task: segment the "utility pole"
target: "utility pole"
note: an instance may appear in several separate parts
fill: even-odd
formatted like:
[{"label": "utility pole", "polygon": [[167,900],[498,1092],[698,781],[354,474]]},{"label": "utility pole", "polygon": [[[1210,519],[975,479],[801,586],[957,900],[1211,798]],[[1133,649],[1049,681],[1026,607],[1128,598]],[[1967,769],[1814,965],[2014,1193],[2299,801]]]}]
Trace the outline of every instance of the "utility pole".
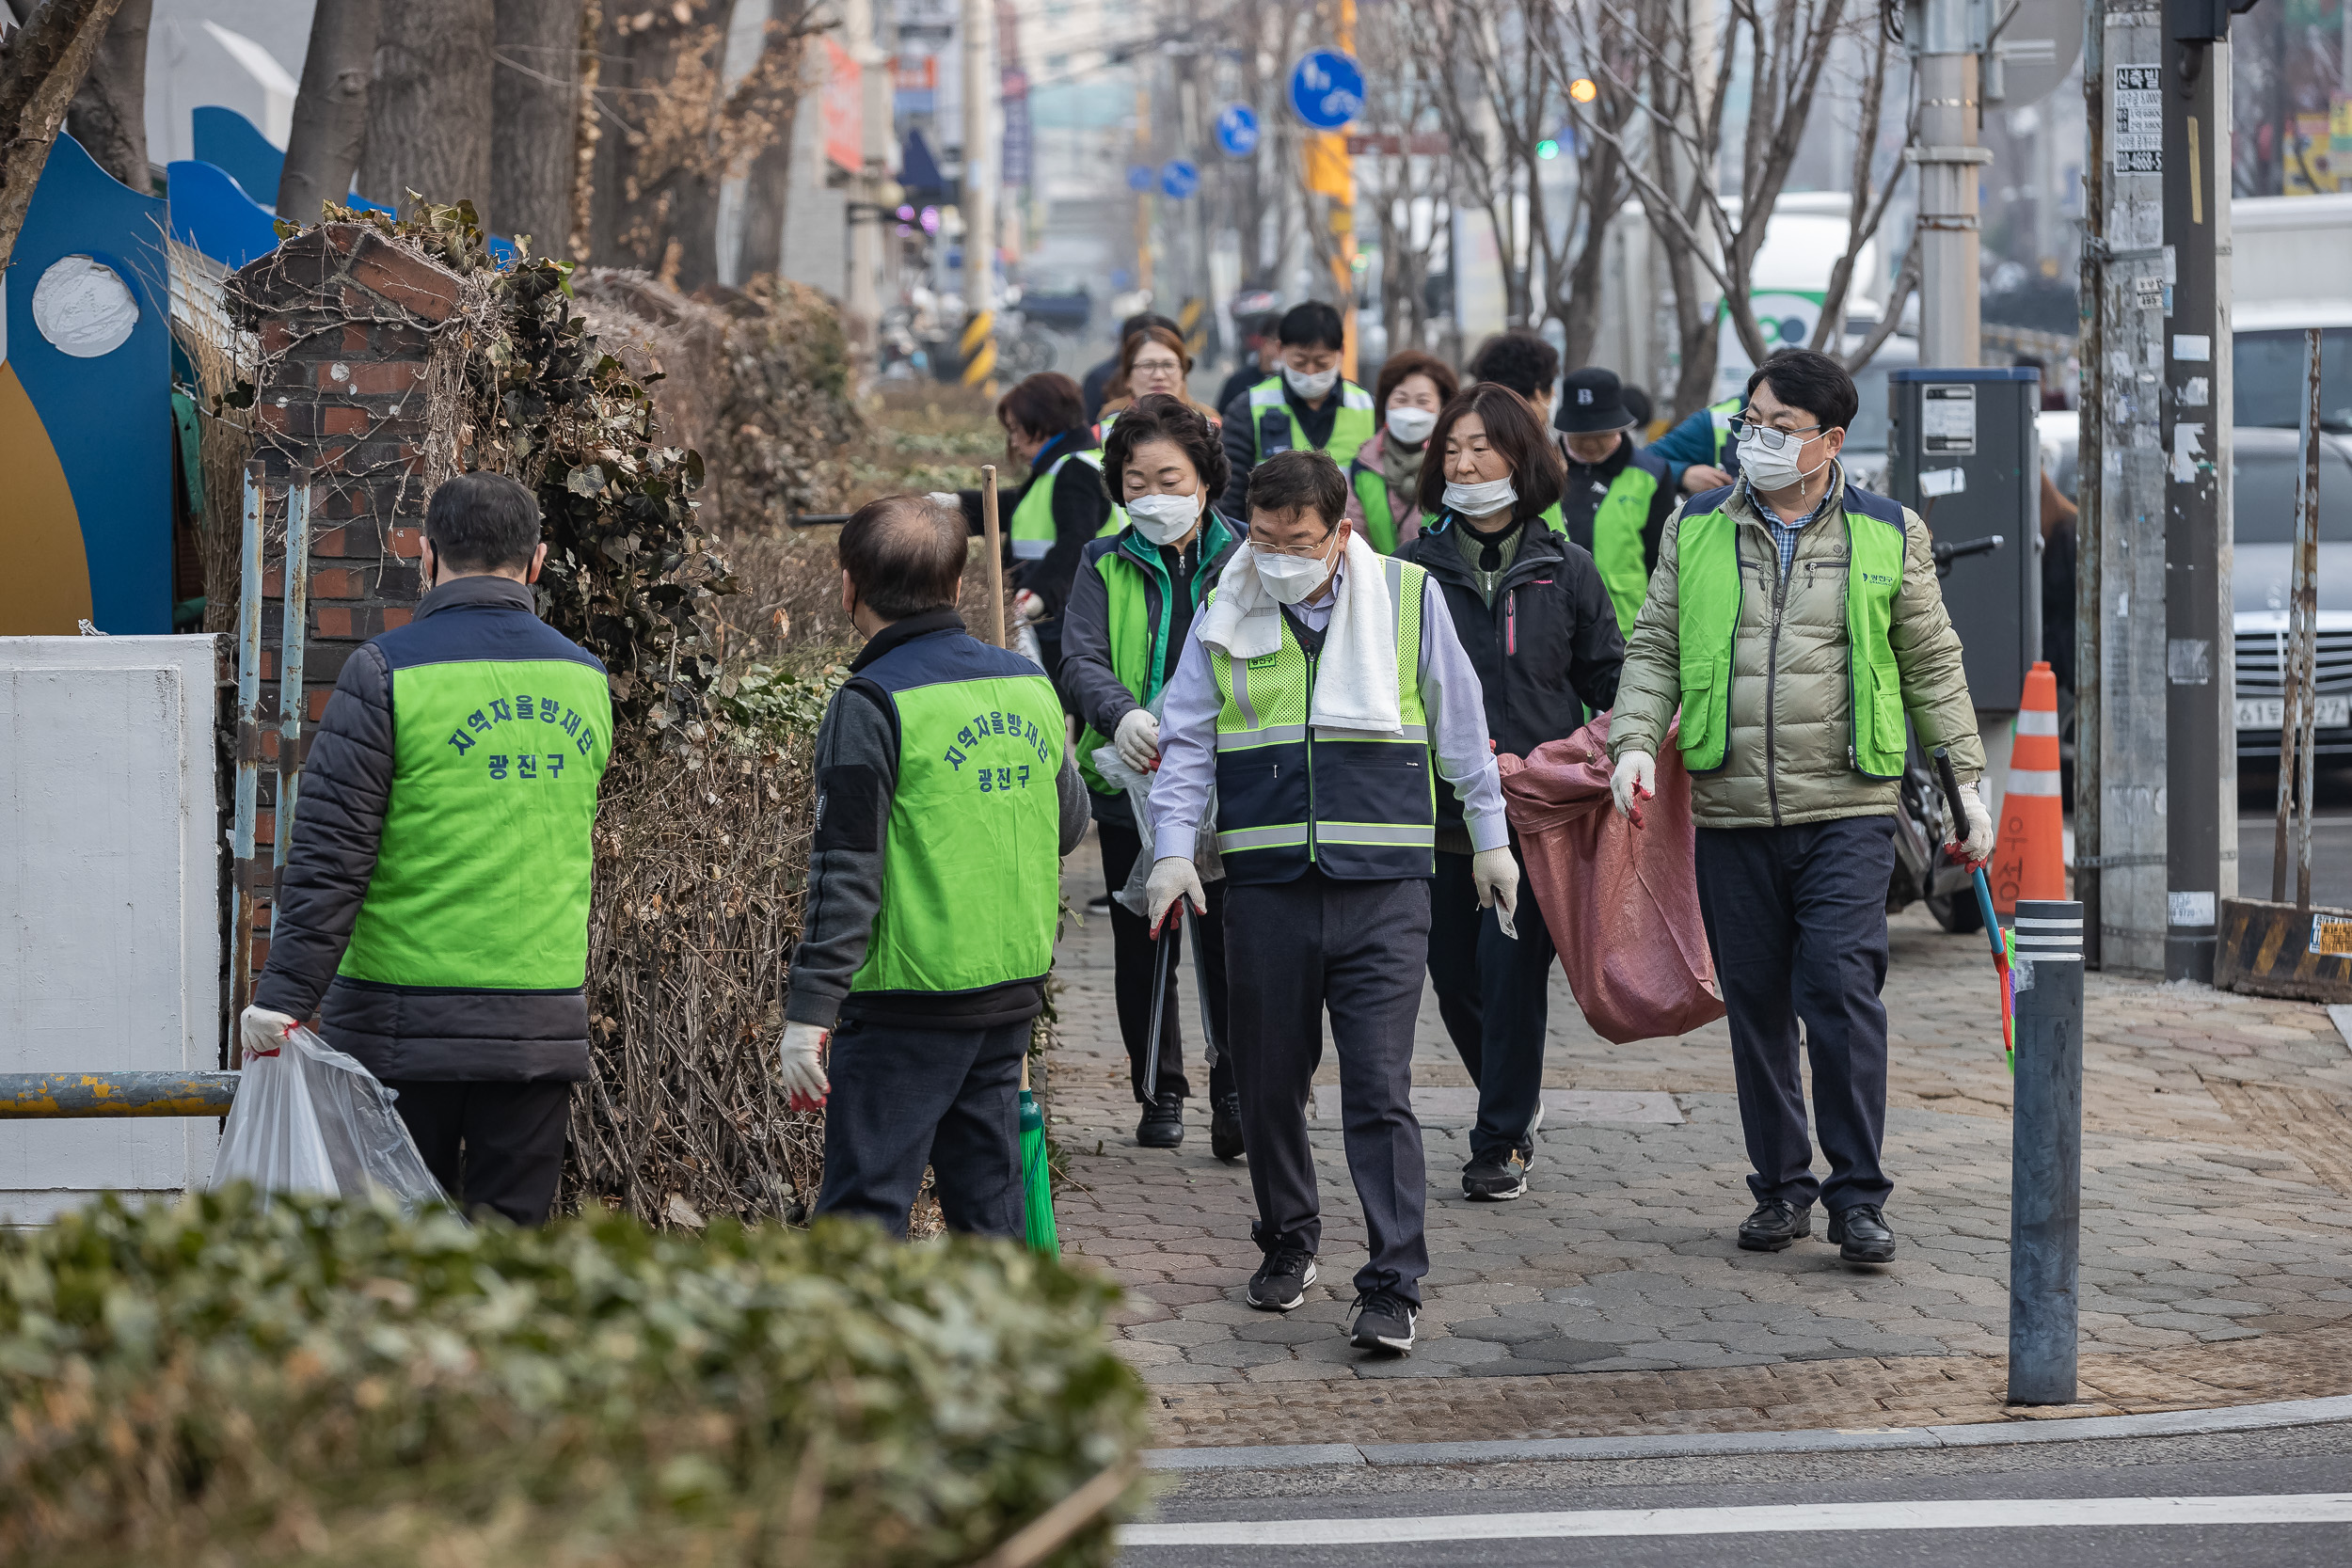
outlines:
[{"label": "utility pole", "polygon": [[2077,884],[2086,906],[2086,937],[2104,970],[2161,974],[2166,958],[2169,781],[2165,628],[2165,460],[2159,393],[2165,364],[2161,0],[2095,0],[2087,14],[2086,91],[2091,120],[2087,151],[2097,166],[2087,183],[2085,285],[2092,313],[2085,350],[2078,493],[2085,502],[2078,529]]},{"label": "utility pole", "polygon": [[1981,167],[1993,161],[1990,150],[1977,145],[1981,111],[1979,95],[1979,58],[1990,47],[1990,0],[1908,0],[1905,32],[1916,40],[1919,97],[1918,140],[1905,154],[1919,169],[1917,224],[1921,261],[1919,356],[1922,366],[1974,367],[1980,361],[1979,184]]},{"label": "utility pole", "polygon": [[998,92],[992,71],[993,13],[991,0],[961,0],[963,138],[961,209],[964,230],[962,244],[965,297],[968,323],[992,310],[993,300],[993,277],[996,242],[994,169],[991,145],[992,118]]},{"label": "utility pole", "polygon": [[[2167,434],[2164,546],[2169,813],[2165,976],[2210,983],[2214,974],[2217,899],[2235,893],[2235,743],[2233,689],[2233,637],[2224,635],[2230,590],[2219,540],[2229,515],[2232,420],[2230,297],[2230,65],[2228,0],[2163,0],[2162,198],[2164,245],[2168,264],[2162,399]],[[2232,875],[2223,879],[2225,840]]]},{"label": "utility pole", "polygon": [[[1153,184],[1149,180],[1136,193],[1136,290],[1148,296],[1153,293],[1154,274],[1152,248]],[[1136,166],[1156,171],[1152,138],[1151,115],[1151,63],[1138,67],[1136,115]]]}]

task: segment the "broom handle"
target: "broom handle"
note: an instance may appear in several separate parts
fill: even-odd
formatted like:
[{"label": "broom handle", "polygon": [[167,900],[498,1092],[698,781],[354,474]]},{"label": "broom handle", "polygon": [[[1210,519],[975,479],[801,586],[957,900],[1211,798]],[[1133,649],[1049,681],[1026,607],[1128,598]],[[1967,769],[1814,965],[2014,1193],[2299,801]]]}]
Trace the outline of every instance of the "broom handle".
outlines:
[{"label": "broom handle", "polygon": [[984,465],[982,468],[981,507],[994,644],[1000,648],[1008,647],[997,494],[997,470],[994,465]]}]

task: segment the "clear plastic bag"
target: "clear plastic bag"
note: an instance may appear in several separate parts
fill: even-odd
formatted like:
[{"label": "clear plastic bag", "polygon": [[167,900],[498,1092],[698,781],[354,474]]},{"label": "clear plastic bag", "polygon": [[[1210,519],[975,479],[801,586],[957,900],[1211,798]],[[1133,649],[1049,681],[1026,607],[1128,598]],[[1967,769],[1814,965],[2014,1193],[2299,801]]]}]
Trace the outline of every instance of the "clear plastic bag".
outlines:
[{"label": "clear plastic bag", "polygon": [[290,1029],[281,1049],[261,1056],[248,1053],[209,1182],[215,1188],[247,1180],[262,1192],[360,1198],[381,1194],[412,1210],[447,1199],[394,1107],[396,1096],[355,1059],[329,1047],[307,1027]]},{"label": "clear plastic bag", "polygon": [[[1102,746],[1093,753],[1094,766],[1104,781],[1126,793],[1142,848],[1126,885],[1111,895],[1123,907],[1137,914],[1146,912],[1145,886],[1155,859],[1153,832],[1148,801],[1155,773],[1130,768],[1112,745]],[[1216,792],[1212,786],[1203,813],[1204,829],[1196,839],[1195,865],[1204,885],[1224,877],[1213,826],[1216,820]]]}]

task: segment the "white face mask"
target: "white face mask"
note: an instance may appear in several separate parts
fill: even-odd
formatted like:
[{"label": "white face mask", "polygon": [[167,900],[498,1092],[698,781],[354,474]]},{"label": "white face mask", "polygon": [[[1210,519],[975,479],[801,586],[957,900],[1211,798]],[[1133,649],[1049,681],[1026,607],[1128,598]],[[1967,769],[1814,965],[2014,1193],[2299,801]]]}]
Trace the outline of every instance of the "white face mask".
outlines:
[{"label": "white face mask", "polygon": [[1327,555],[1308,558],[1276,552],[1252,545],[1252,561],[1261,581],[1270,595],[1282,605],[1294,605],[1301,602],[1322,586],[1331,568]]},{"label": "white face mask", "polygon": [[1302,398],[1310,400],[1318,399],[1329,393],[1338,381],[1340,372],[1336,367],[1324,372],[1310,373],[1299,372],[1286,363],[1283,367],[1283,376],[1290,388]]},{"label": "white face mask", "polygon": [[1124,507],[1137,534],[1154,546],[1174,544],[1192,531],[1200,516],[1203,498],[1200,494],[1184,495],[1155,493],[1130,497]]},{"label": "white face mask", "polygon": [[1386,429],[1395,440],[1407,447],[1416,447],[1425,442],[1434,430],[1438,415],[1433,411],[1416,407],[1401,406],[1390,408],[1386,416]]},{"label": "white face mask", "polygon": [[1450,481],[1443,491],[1442,504],[1446,510],[1467,517],[1484,517],[1509,509],[1518,499],[1512,481],[1508,476],[1497,480],[1466,484]]},{"label": "white face mask", "polygon": [[1788,437],[1777,450],[1767,447],[1759,434],[1750,433],[1741,436],[1738,448],[1741,471],[1754,488],[1769,493],[1788,489],[1820,473],[1828,461],[1811,470],[1801,470],[1798,454],[1804,440],[1811,437]]}]

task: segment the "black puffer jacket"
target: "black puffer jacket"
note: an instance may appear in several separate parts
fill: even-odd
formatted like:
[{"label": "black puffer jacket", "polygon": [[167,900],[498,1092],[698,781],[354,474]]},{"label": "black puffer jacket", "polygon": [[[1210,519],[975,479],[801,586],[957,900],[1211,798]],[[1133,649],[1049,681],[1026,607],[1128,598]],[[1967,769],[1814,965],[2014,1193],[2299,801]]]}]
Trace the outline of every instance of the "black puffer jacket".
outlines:
[{"label": "black puffer jacket", "polygon": [[[1398,557],[1424,568],[1443,589],[1455,630],[1480,678],[1489,735],[1497,752],[1525,755],[1541,743],[1569,736],[1584,722],[1584,709],[1604,710],[1614,703],[1624,647],[1612,604],[1591,554],[1538,521],[1527,522],[1513,563],[1498,584],[1491,606],[1483,598],[1456,541],[1457,520],[1449,513],[1425,525],[1417,538],[1400,547]],[[1439,791],[1440,825],[1459,824],[1459,806],[1448,792]]]}]

